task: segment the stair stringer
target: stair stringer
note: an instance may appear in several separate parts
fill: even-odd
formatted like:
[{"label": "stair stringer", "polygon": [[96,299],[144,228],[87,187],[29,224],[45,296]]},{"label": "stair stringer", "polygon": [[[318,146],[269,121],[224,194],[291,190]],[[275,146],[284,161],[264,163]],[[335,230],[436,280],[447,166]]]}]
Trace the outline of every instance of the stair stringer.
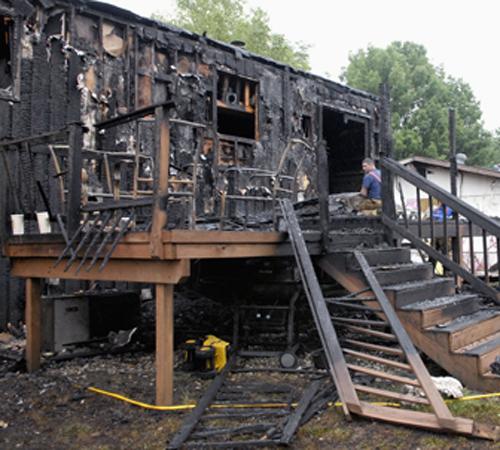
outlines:
[{"label": "stair stringer", "polygon": [[[433,338],[433,332],[420,328],[416,314],[408,311],[396,310],[398,316],[417,348],[469,388],[487,392],[500,392],[500,377],[486,377],[479,373],[476,359],[472,356],[453,352]],[[331,277],[350,292],[358,292],[369,287],[363,278],[358,274],[347,271],[341,261],[333,255],[327,255],[317,260],[318,266]],[[371,292],[367,292],[365,296],[370,296]]]},{"label": "stair stringer", "polygon": [[[381,333],[397,340],[404,355],[409,363],[405,369],[409,369],[418,379],[407,378],[352,364],[347,364],[344,355],[345,350],[341,347],[307,247],[292,204],[287,200],[281,200],[281,205],[300,276],[322,344],[332,378],[341,399],[345,398],[342,403],[347,416],[351,412],[358,415],[386,421],[440,431],[450,431],[462,434],[494,440],[500,439],[500,427],[479,424],[470,419],[458,417],[453,417],[437,390],[430,381],[429,375],[413,345],[409,341],[404,329],[394,312],[389,302],[362,255],[357,254],[356,259],[365,267],[364,272],[377,295],[377,301],[387,316],[388,321],[395,335]],[[393,382],[417,386],[422,389],[433,412],[419,412],[408,409],[374,405],[360,400],[357,394],[357,389],[352,380],[349,370],[382,377]],[[384,359],[383,363],[393,365],[397,362]],[[399,363],[399,367],[405,364]]]}]

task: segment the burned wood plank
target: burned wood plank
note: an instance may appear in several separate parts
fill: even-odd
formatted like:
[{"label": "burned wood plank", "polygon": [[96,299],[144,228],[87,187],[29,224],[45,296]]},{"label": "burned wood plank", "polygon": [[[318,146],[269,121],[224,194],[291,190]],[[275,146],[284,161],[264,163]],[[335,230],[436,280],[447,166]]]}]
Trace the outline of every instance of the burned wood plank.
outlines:
[{"label": "burned wood plank", "polygon": [[328,158],[323,140],[317,149],[318,194],[320,225],[321,233],[322,237],[323,251],[327,250],[329,243],[329,195],[329,173]]},{"label": "burned wood plank", "polygon": [[359,401],[353,387],[335,330],[330,319],[328,309],[319,284],[296,216],[290,201],[284,200],[281,204],[284,216],[287,223],[296,260],[304,287],[322,343],[328,363],[330,373],[337,388],[343,404],[344,414],[349,415],[349,409],[357,410]]},{"label": "burned wood plank", "polygon": [[135,120],[149,115],[153,115],[158,108],[171,108],[176,104],[172,101],[168,101],[166,102],[154,103],[145,107],[139,108],[129,113],[114,117],[110,119],[96,123],[94,128],[101,129],[105,129],[118,126]]},{"label": "burned wood plank", "polygon": [[217,393],[224,383],[228,374],[229,374],[235,361],[235,354],[230,359],[228,363],[221,372],[215,379],[198,402],[195,408],[185,420],[180,429],[169,443],[167,447],[169,450],[173,450],[181,448],[199,422],[205,411],[216,397]]},{"label": "burned wood plank", "polygon": [[67,222],[67,229],[68,235],[72,236],[79,227],[80,217],[80,212],[81,192],[82,186],[81,182],[82,156],[81,152],[83,143],[83,131],[81,125],[77,124],[73,124],[70,128],[70,144],[68,161],[68,167],[69,171],[68,176],[69,183],[68,184],[67,210],[66,214]]},{"label": "burned wood plank", "polygon": [[[273,428],[274,424],[270,422],[262,423],[248,425],[243,425],[238,427],[230,428],[225,428],[221,427],[217,428],[209,428],[193,433],[191,436],[192,439],[196,439],[219,436],[221,435],[232,436],[236,436],[244,434],[255,433],[260,433],[269,431]],[[242,444],[245,445],[245,441],[242,441]]]},{"label": "burned wood plank", "polygon": [[200,421],[221,420],[238,420],[244,418],[269,417],[279,417],[291,414],[289,410],[266,410],[260,411],[252,409],[252,412],[241,412],[241,410],[233,409],[224,409],[225,413],[217,414],[207,414],[201,417]]},{"label": "burned wood plank", "polygon": [[188,443],[186,446],[188,448],[228,448],[232,449],[239,448],[250,448],[267,447],[275,445],[279,443],[279,441],[271,439],[260,439],[258,440],[250,440],[242,442],[238,440],[221,442],[213,441],[205,441]]},{"label": "burned wood plank", "polygon": [[312,400],[316,394],[321,384],[319,380],[314,381],[307,387],[302,396],[297,407],[286,423],[282,434],[280,438],[280,443],[284,445],[288,445],[293,437],[298,427]]}]

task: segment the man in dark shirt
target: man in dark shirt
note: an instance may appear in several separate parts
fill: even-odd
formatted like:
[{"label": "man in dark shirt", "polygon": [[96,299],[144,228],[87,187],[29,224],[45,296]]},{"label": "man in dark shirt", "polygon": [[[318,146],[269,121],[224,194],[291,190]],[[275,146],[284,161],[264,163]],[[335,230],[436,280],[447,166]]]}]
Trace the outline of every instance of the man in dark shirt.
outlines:
[{"label": "man in dark shirt", "polygon": [[379,212],[381,205],[381,175],[380,170],[376,169],[374,161],[370,158],[365,158],[362,163],[362,167],[364,174],[360,195],[364,198],[359,208],[360,212],[365,215],[375,215]]}]

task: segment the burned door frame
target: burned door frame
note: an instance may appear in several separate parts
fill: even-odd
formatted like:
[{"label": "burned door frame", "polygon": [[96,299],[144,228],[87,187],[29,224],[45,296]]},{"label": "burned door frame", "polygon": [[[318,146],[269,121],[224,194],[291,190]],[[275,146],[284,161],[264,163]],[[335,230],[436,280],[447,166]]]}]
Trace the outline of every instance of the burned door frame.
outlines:
[{"label": "burned door frame", "polygon": [[20,13],[13,8],[9,8],[0,4],[0,16],[8,17],[12,19],[11,33],[9,42],[10,50],[11,77],[12,79],[10,92],[8,88],[0,89],[0,101],[7,101],[20,102],[21,88],[21,47],[22,49],[21,40],[23,25],[23,18]]},{"label": "burned door frame", "polygon": [[[324,135],[325,125],[324,117],[326,110],[334,113],[341,114],[343,117],[344,121],[360,123],[364,126],[364,153],[363,158],[370,157],[376,157],[373,152],[376,150],[373,135],[373,118],[370,114],[359,111],[345,109],[339,106],[326,103],[321,103],[318,108],[319,119],[318,122],[318,135],[325,144],[325,149],[329,149],[328,148]],[[329,191],[331,191],[330,186],[335,182],[330,169],[330,164],[328,164],[329,182]]]}]

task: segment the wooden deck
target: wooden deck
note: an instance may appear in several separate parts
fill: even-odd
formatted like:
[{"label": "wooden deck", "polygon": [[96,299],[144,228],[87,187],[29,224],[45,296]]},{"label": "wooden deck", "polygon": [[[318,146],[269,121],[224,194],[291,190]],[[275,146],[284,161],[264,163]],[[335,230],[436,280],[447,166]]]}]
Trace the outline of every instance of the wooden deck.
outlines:
[{"label": "wooden deck", "polygon": [[[173,345],[174,319],[173,296],[175,285],[190,276],[191,260],[214,259],[286,257],[294,255],[287,234],[278,232],[181,230],[163,231],[153,232],[132,232],[126,235],[115,248],[109,261],[101,271],[97,264],[88,271],[84,266],[78,271],[78,259],[66,269],[67,257],[57,264],[58,259],[66,247],[63,237],[59,235],[31,235],[11,237],[4,250],[11,263],[11,276],[26,278],[27,367],[30,371],[38,369],[40,365],[41,323],[41,296],[43,279],[56,278],[71,280],[114,281],[152,283],[156,285],[156,359],[157,363],[156,376],[157,393],[156,400],[158,405],[170,405],[173,399]],[[360,236],[350,232],[330,235],[327,251],[334,251],[340,247],[359,243]],[[317,231],[303,232],[310,255],[319,255],[322,251],[321,233]],[[330,223],[330,230],[341,229],[349,224],[342,219],[337,224]],[[355,227],[365,225],[364,219],[348,220]],[[361,237],[364,242],[373,241],[375,234]]]},{"label": "wooden deck", "polygon": [[41,357],[41,296],[43,279],[54,278],[77,280],[123,281],[156,284],[156,401],[158,405],[171,405],[173,400],[174,334],[174,286],[190,275],[190,260],[195,259],[248,258],[290,256],[292,251],[286,233],[272,232],[209,231],[175,230],[162,232],[160,240],[152,234],[141,232],[130,233],[119,243],[107,265],[100,271],[97,265],[88,271],[84,268],[77,272],[78,264],[74,264],[67,269],[65,260],[55,264],[66,245],[61,235],[34,235],[11,238],[5,248],[5,254],[11,260],[11,276],[26,278],[26,312],[27,342],[26,359],[28,370],[33,371],[40,367]]},{"label": "wooden deck", "polygon": [[6,256],[10,258],[13,276],[28,278],[56,278],[78,280],[126,281],[152,283],[177,283],[184,277],[189,275],[189,260],[195,259],[245,258],[285,256],[291,255],[291,249],[286,240],[286,234],[277,232],[202,231],[176,230],[163,232],[160,246],[153,244],[149,233],[139,232],[129,234],[120,242],[113,253],[110,261],[101,272],[96,265],[89,271],[82,269],[77,273],[77,263],[66,270],[64,262],[56,266],[57,257],[63,252],[65,244],[61,236],[53,235],[24,236],[11,239],[6,247]]}]

